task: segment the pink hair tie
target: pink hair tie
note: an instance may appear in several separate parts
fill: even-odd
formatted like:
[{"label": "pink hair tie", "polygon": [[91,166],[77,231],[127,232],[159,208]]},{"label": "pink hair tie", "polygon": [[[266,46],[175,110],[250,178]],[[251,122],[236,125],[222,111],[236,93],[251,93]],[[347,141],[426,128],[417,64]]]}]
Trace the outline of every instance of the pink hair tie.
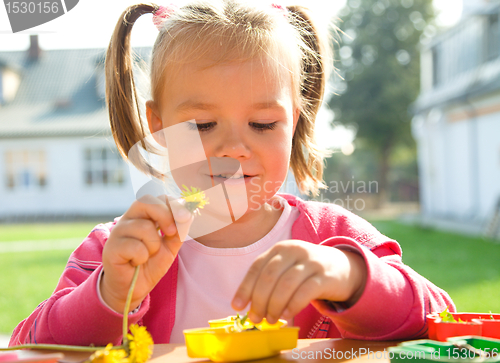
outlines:
[{"label": "pink hair tie", "polygon": [[175,4],[170,4],[166,6],[160,6],[153,14],[153,22],[157,29],[160,31],[162,30],[165,20],[171,16],[178,8]]},{"label": "pink hair tie", "polygon": [[272,2],[271,7],[277,10],[286,18],[288,18],[288,9],[283,5],[275,3],[273,3]]}]

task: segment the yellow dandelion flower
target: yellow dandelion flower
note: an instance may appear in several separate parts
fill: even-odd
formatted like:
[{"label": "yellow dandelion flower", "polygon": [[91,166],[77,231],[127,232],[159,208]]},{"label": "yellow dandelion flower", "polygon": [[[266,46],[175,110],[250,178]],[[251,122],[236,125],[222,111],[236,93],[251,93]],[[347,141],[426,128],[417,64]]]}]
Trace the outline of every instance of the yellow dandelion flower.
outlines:
[{"label": "yellow dandelion flower", "polygon": [[150,334],[146,329],[146,327],[134,324],[130,326],[130,332],[127,336],[129,341],[129,361],[132,363],[145,363],[151,357],[153,344],[153,340]]},{"label": "yellow dandelion flower", "polygon": [[208,202],[208,198],[206,198],[205,194],[200,188],[191,187],[191,191],[185,184],[181,186],[185,189],[181,191],[181,196],[185,201],[185,207],[192,213],[199,213],[198,209],[202,209]]},{"label": "yellow dandelion flower", "polygon": [[93,353],[90,357],[87,362],[94,363],[128,363],[127,354],[124,349],[112,349],[113,345],[109,343],[105,348],[97,351]]}]

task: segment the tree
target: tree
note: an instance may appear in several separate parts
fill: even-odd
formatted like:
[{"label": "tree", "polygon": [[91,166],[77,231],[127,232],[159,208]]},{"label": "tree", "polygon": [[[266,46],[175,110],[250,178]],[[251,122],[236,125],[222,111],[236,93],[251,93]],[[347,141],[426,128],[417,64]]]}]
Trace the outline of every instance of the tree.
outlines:
[{"label": "tree", "polygon": [[390,155],[394,148],[401,144],[414,145],[411,133],[411,115],[408,109],[419,93],[419,52],[418,47],[426,32],[432,30],[434,14],[431,0],[348,0],[346,6],[340,13],[339,31],[336,44],[336,58],[341,58],[337,65],[338,74],[334,82],[335,95],[327,102],[336,113],[335,122],[346,124],[355,124],[358,129],[356,143],[361,143],[376,154],[378,162],[380,202],[384,200],[387,193],[387,179]]}]

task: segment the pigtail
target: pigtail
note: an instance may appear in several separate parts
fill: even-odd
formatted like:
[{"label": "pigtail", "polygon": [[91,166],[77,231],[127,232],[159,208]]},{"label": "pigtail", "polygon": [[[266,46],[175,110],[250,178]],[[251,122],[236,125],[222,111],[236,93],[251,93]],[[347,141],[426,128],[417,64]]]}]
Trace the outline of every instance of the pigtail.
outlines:
[{"label": "pigtail", "polygon": [[326,82],[328,78],[328,63],[329,59],[328,44],[320,35],[321,34],[312,20],[306,8],[299,6],[289,6],[288,10],[295,27],[299,30],[303,42],[306,47],[303,51],[301,91],[302,105],[301,113],[296,128],[292,144],[291,167],[301,192],[309,191],[316,196],[320,188],[325,188],[322,178],[324,165],[323,160],[327,153],[320,149],[315,140],[314,133],[314,125],[316,116],[320,108],[324,95]]},{"label": "pigtail", "polygon": [[[139,109],[138,98],[133,73],[133,60],[131,54],[130,36],[132,28],[135,22],[141,15],[154,12],[158,9],[158,5],[148,4],[139,4],[128,7],[121,16],[116,26],[107,51],[105,64],[106,86],[106,101],[108,108],[111,130],[119,151],[122,156],[127,160],[129,151],[138,141],[142,141],[146,136],[146,134]],[[137,161],[132,163],[137,165]]]}]

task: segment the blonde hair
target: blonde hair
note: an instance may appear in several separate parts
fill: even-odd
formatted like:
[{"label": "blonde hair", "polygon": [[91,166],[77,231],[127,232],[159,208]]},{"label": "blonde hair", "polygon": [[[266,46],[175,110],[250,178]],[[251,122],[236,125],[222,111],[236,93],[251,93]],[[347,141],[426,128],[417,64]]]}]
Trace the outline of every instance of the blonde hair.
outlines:
[{"label": "blonde hair", "polygon": [[[183,63],[210,57],[212,64],[252,59],[267,56],[276,64],[276,71],[285,70],[290,75],[296,90],[295,99],[301,110],[293,138],[290,165],[301,192],[316,195],[324,185],[322,181],[324,152],[317,145],[314,136],[315,119],[323,99],[330,61],[328,42],[320,34],[307,9],[300,6],[290,6],[282,11],[271,6],[260,8],[233,0],[190,3],[176,10],[166,19],[153,47],[151,63],[151,93],[154,100],[159,100],[165,83],[166,68],[180,67]],[[141,119],[137,90],[134,81],[130,41],[130,35],[133,24],[143,14],[156,12],[160,7],[153,4],[137,4],[126,9],[116,26],[106,55],[106,97],[113,136],[122,156],[127,159],[129,150],[138,142],[143,142],[143,148],[149,147],[142,141],[149,134]],[[155,171],[143,160],[129,160],[139,169],[154,175]]]}]

